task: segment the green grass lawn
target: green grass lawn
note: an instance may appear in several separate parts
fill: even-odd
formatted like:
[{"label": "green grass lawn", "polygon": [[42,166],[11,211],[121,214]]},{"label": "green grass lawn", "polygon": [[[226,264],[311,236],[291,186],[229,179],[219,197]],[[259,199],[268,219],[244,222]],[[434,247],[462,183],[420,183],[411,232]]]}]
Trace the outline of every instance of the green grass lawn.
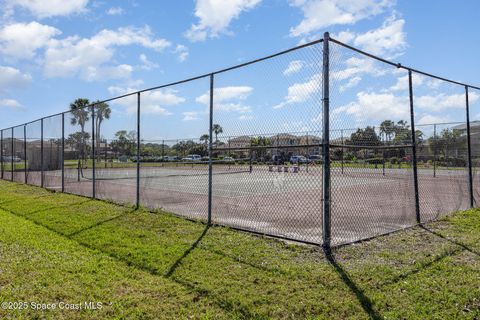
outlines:
[{"label": "green grass lawn", "polygon": [[444,220],[361,243],[337,249],[328,257],[317,247],[299,245],[256,236],[222,227],[206,228],[205,224],[192,222],[163,213],[154,213],[71,195],[55,193],[34,187],[0,181],[0,302],[70,303],[101,302],[103,308],[95,310],[10,310],[0,309],[0,318],[41,319],[124,319],[194,318],[213,319],[266,319],[271,318],[294,319],[480,319],[480,209],[462,212]]}]

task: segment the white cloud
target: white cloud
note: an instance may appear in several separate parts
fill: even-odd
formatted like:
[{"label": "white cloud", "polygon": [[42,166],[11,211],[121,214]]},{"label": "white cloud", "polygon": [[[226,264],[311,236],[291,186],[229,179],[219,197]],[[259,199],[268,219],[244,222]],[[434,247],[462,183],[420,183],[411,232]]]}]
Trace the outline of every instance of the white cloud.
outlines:
[{"label": "white cloud", "polygon": [[369,31],[363,34],[357,35],[354,41],[355,45],[360,47],[370,53],[377,55],[383,55],[395,53],[397,54],[405,49],[407,45],[406,42],[406,35],[403,29],[405,22],[403,19],[396,19],[395,16],[392,16],[386,20],[380,28]]},{"label": "white cloud", "polygon": [[273,107],[275,109],[279,109],[291,104],[299,103],[304,102],[311,98],[314,93],[320,92],[321,86],[321,74],[316,74],[307,81],[302,83],[296,83],[292,85],[288,88],[288,93],[282,102],[278,104]]},{"label": "white cloud", "polygon": [[396,18],[395,12],[386,19],[385,19],[381,27],[370,30],[364,33],[357,33],[349,31],[342,31],[337,34],[332,34],[332,38],[344,43],[347,43],[373,54],[392,59],[397,57],[403,53],[407,46],[406,38],[406,34],[404,31],[405,20]]},{"label": "white cloud", "polygon": [[409,102],[407,96],[397,96],[391,93],[374,93],[362,92],[364,91],[357,93],[357,100],[346,105],[337,108],[332,111],[333,116],[338,116],[342,113],[354,117],[357,122],[362,122],[368,120],[379,120],[390,119],[394,120],[409,119]]},{"label": "white cloud", "polygon": [[254,117],[250,115],[241,115],[239,118],[239,120],[245,121],[248,120],[252,120]]},{"label": "white cloud", "polygon": [[124,12],[123,8],[119,7],[112,7],[108,9],[106,13],[109,15],[122,15]]},{"label": "white cloud", "polygon": [[[436,95],[425,95],[417,97],[414,97],[414,105],[417,107],[428,110],[434,112],[439,112],[443,111],[447,109],[464,109],[466,103],[465,94],[450,94],[440,93]],[[480,95],[472,91],[469,95],[469,102],[472,103],[476,102],[480,97]]]},{"label": "white cloud", "polygon": [[344,43],[348,43],[355,39],[355,34],[354,32],[346,31],[342,31],[337,34],[332,34],[331,37],[339,41]]},{"label": "white cloud", "polygon": [[40,24],[34,21],[27,24],[19,23],[10,24],[5,26],[0,29],[0,52],[5,55],[17,59],[30,59],[34,57],[37,49],[44,47],[48,44],[49,40],[55,36],[61,34],[60,30],[50,26]]},{"label": "white cloud", "polygon": [[[111,61],[114,55],[116,47],[122,46],[137,45],[160,52],[171,44],[167,40],[159,38],[154,38],[150,28],[147,26],[143,28],[124,27],[117,30],[111,30],[105,29],[90,38],[80,38],[77,36],[70,37],[60,40],[53,39],[49,41],[45,54],[44,74],[48,77],[66,77],[78,74],[84,79],[89,79],[90,69],[93,68],[98,69]],[[117,70],[124,73],[127,69],[121,66],[116,66]]]},{"label": "white cloud", "polygon": [[85,11],[89,0],[47,0],[49,1],[41,0],[7,0],[6,8],[20,7],[30,11],[31,14],[39,18],[44,18],[56,16],[67,16],[74,13],[80,13]]},{"label": "white cloud", "polygon": [[440,123],[445,123],[449,122],[449,119],[446,117],[430,115],[422,115],[419,120],[415,122],[420,125]]},{"label": "white cloud", "polygon": [[250,106],[243,105],[242,103],[214,103],[214,109],[215,111],[234,112],[243,114],[244,113],[249,113],[252,111]]},{"label": "white cloud", "polygon": [[358,83],[363,79],[359,76],[353,76],[355,77],[351,77],[346,84],[340,86],[339,88],[339,92],[343,92],[348,89],[354,87],[358,85]]},{"label": "white cloud", "polygon": [[133,66],[126,64],[120,64],[122,65],[104,67],[88,66],[84,71],[83,78],[87,81],[103,81],[109,79],[129,79],[133,71]]},{"label": "white cloud", "polygon": [[[242,101],[246,99],[250,95],[253,90],[253,87],[243,86],[230,86],[228,87],[214,88],[214,109],[220,111],[228,112],[247,113],[251,112],[251,107],[243,104]],[[196,98],[196,102],[198,102],[208,106],[210,103],[210,92],[208,91],[200,96]]]},{"label": "white cloud", "polygon": [[184,112],[182,113],[184,117],[182,120],[183,121],[192,121],[199,120],[199,112],[195,111],[187,111],[189,112]]},{"label": "white cloud", "polygon": [[[162,89],[143,92],[141,94],[141,110],[142,114],[152,114],[168,116],[173,114],[172,112],[166,109],[166,107],[177,105],[185,102],[185,98],[177,95],[178,91],[166,88],[168,89]],[[133,114],[137,112],[137,95],[130,95],[130,96],[112,101],[113,104],[124,106],[127,113]],[[128,93],[138,91],[133,88],[124,88],[112,86],[108,88],[109,92],[113,95],[123,95]]]},{"label": "white cloud", "polygon": [[174,53],[178,54],[178,55],[177,59],[181,62],[185,61],[187,58],[189,54],[188,49],[186,46],[179,44],[175,47]]},{"label": "white cloud", "polygon": [[[253,90],[253,88],[246,86],[230,86],[228,87],[214,88],[214,103],[221,103],[230,100],[235,99],[239,99],[244,100]],[[209,91],[204,94],[196,98],[197,102],[207,105],[210,103],[210,95]]]},{"label": "white cloud", "polygon": [[289,63],[288,67],[284,70],[283,74],[288,76],[289,75],[294,74],[298,72],[302,69],[304,65],[304,61],[298,60],[294,60]]},{"label": "white cloud", "polygon": [[4,66],[0,66],[0,92],[3,92],[11,88],[17,88],[22,87],[31,82],[32,78],[29,74],[24,74],[19,70],[12,67]]},{"label": "white cloud", "polygon": [[227,1],[221,0],[196,0],[195,15],[200,20],[197,24],[193,24],[185,33],[185,37],[193,42],[206,40],[207,37],[212,38],[217,37],[222,33],[227,33],[227,29],[232,20],[237,18],[244,11],[250,10],[260,3],[262,0],[231,0]]},{"label": "white cloud", "polygon": [[102,30],[89,40],[95,44],[100,45],[104,44],[106,46],[125,46],[135,44],[160,52],[164,50],[164,49],[172,44],[168,41],[160,38],[157,39],[153,38],[153,32],[149,26],[142,27],[144,28],[124,27],[118,28],[116,31],[107,29]]},{"label": "white cloud", "polygon": [[[397,91],[408,90],[409,88],[409,78],[408,74],[405,75],[397,78],[397,80],[396,84],[390,87],[389,90],[393,91]],[[412,83],[413,87],[422,85],[424,81],[424,77],[420,75],[416,74],[415,76],[412,76]]]},{"label": "white cloud", "polygon": [[433,89],[437,89],[438,88],[443,84],[446,83],[443,81],[438,79],[432,78],[427,81],[427,86],[428,86]]},{"label": "white cloud", "polygon": [[354,0],[291,0],[290,3],[292,6],[300,8],[303,12],[304,18],[298,25],[290,29],[290,35],[295,37],[309,34],[310,33],[332,25],[342,25],[353,24],[361,20],[381,13],[387,8],[394,4],[394,0]]},{"label": "white cloud", "polygon": [[146,55],[142,53],[141,55],[140,53],[139,60],[140,60],[142,64],[140,67],[141,69],[149,71],[147,70],[150,70],[155,69],[159,67],[159,65],[149,60],[148,59]]},{"label": "white cloud", "polygon": [[351,80],[351,78],[357,77],[366,74],[374,76],[380,76],[385,75],[386,71],[379,68],[375,60],[368,58],[360,58],[355,56],[349,58],[344,61],[345,68],[340,70],[331,72],[331,77],[333,81]]},{"label": "white cloud", "polygon": [[0,99],[0,107],[5,107],[15,109],[22,109],[23,107],[19,102],[13,99]]}]

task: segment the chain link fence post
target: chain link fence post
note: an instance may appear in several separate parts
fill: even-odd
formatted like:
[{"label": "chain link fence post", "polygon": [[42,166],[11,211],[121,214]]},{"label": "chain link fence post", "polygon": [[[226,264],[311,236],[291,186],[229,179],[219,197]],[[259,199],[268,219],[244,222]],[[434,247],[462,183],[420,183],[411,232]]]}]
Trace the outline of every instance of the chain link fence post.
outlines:
[{"label": "chain link fence post", "polygon": [[207,222],[210,226],[212,222],[212,177],[213,172],[212,163],[212,159],[213,137],[213,109],[214,87],[214,75],[213,72],[210,76],[210,93],[209,116],[209,136],[208,165],[208,218]]},{"label": "chain link fence post", "polygon": [[329,33],[325,32],[323,40],[323,105],[322,103],[323,111],[323,139],[322,143],[323,159],[323,223],[323,247],[328,251],[330,250],[331,240],[331,215],[330,208],[331,210],[330,201],[331,190],[330,175],[330,159],[329,132],[330,128],[329,123]]},{"label": "chain link fence post", "polygon": [[409,86],[410,117],[411,125],[411,132],[412,154],[412,162],[414,182],[415,202],[416,223],[420,223],[421,221],[420,213],[419,196],[418,173],[417,170],[417,155],[416,142],[415,119],[414,114],[413,93],[412,76],[412,72],[409,68],[408,72]]},{"label": "chain link fence post", "polygon": [[162,144],[161,148],[162,152],[162,158],[161,156],[162,162],[162,167],[164,167],[165,159],[165,142],[166,141],[162,140]]},{"label": "chain link fence post", "polygon": [[44,134],[43,130],[43,126],[44,118],[41,118],[41,132],[40,136],[41,140],[41,149],[40,151],[41,155],[41,159],[40,163],[41,167],[41,178],[40,176],[41,182],[41,186],[43,189],[44,185],[44,141],[43,134]]},{"label": "chain link fence post", "polygon": [[25,123],[24,128],[24,142],[23,146],[24,156],[24,174],[25,176],[24,179],[26,185],[28,181],[27,166],[27,140],[26,129],[27,125]]},{"label": "chain link fence post", "polygon": [[469,112],[469,91],[468,86],[465,86],[466,109],[466,115],[467,143],[468,165],[469,185],[470,207],[473,208],[474,206],[473,183],[472,166],[471,142],[470,119]]},{"label": "chain link fence post", "polygon": [[65,172],[64,168],[65,156],[65,123],[64,118],[65,114],[63,112],[61,117],[62,121],[62,132],[61,151],[61,189],[62,193],[64,192],[65,188]]},{"label": "chain link fence post", "polygon": [[140,135],[140,119],[141,101],[140,92],[138,92],[137,95],[137,142],[136,163],[136,175],[137,173],[136,180],[136,208],[138,209],[140,205],[140,147],[141,149],[140,142],[141,144]]},{"label": "chain link fence post", "polygon": [[341,151],[341,172],[343,175],[344,171],[344,131],[345,130],[341,129],[341,146],[342,144]]},{"label": "chain link fence post", "polygon": [[0,172],[0,177],[3,181],[4,177],[4,162],[3,145],[3,130],[0,130],[0,167],[1,165]]},{"label": "chain link fence post", "polygon": [[95,200],[96,196],[96,167],[95,142],[96,144],[95,135],[95,105],[92,105],[91,117],[92,123],[92,136],[91,140],[92,146],[92,183],[93,181],[92,190],[92,196]]},{"label": "chain link fence post", "polygon": [[[386,160],[385,149],[386,148],[383,148],[382,153],[382,175],[385,176],[385,164]],[[384,147],[386,146],[385,135],[384,133],[382,136],[382,144],[383,146]]]},{"label": "chain link fence post", "polygon": [[11,176],[10,180],[13,181],[14,181],[14,153],[15,155],[14,148],[14,129],[12,126],[11,131],[11,171]]},{"label": "chain link fence post", "polygon": [[437,157],[437,139],[436,130],[437,124],[434,124],[434,135],[433,139],[434,143],[434,160],[433,165],[434,163],[433,172],[433,176],[435,179],[436,175]]}]

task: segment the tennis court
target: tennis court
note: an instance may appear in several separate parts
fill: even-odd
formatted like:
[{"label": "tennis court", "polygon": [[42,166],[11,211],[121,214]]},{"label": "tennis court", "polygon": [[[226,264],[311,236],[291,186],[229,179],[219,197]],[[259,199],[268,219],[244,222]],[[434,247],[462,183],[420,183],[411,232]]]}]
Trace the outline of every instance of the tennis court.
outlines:
[{"label": "tennis court", "polygon": [[[301,166],[296,174],[291,167],[284,173],[284,166],[279,166],[253,165],[251,172],[249,165],[213,165],[212,188],[212,221],[216,223],[266,234],[270,234],[308,242],[321,243],[322,237],[322,168],[318,166]],[[414,190],[412,169],[383,169],[345,167],[342,174],[341,168],[332,168],[332,230],[333,244],[342,244],[394,231],[415,224]],[[170,164],[165,166],[142,166],[140,172],[140,198],[143,206],[154,209],[162,209],[184,217],[206,221],[208,212],[208,165]],[[422,168],[419,172],[419,183],[420,209],[422,221],[433,220],[444,214],[469,207],[467,170],[437,170],[435,178],[432,170]],[[136,167],[123,168],[96,168],[96,196],[100,198],[120,203],[134,203],[136,192]],[[67,192],[92,196],[92,170],[85,168],[78,179],[78,169],[65,169],[65,188]],[[43,178],[56,188],[61,188],[61,171],[48,171]]]},{"label": "tennis court", "polygon": [[[115,97],[104,101],[116,108],[126,108],[128,115],[113,112],[110,119],[103,117],[102,110],[95,103],[0,131],[2,178],[81,195],[164,210],[185,217],[207,221],[211,212],[211,222],[274,236],[329,246],[357,241],[436,219],[441,215],[472,207],[479,193],[477,168],[480,160],[480,121],[469,120],[470,107],[474,117],[478,116],[478,88],[446,79],[379,58],[331,38],[325,33],[325,38],[237,66]],[[453,114],[450,122],[428,123],[426,109],[437,110],[439,101],[429,99],[433,92],[439,96],[451,97]],[[177,94],[175,106],[162,106],[150,103],[153,98]],[[374,72],[360,79],[354,74],[360,65]],[[287,72],[291,63],[300,63],[305,66],[293,75]],[[373,98],[385,98],[385,91],[393,105],[387,106]],[[287,173],[284,166],[279,163],[290,163]],[[138,176],[136,160],[141,164]],[[208,161],[213,163],[210,175]],[[296,173],[293,164],[300,168]]]}]

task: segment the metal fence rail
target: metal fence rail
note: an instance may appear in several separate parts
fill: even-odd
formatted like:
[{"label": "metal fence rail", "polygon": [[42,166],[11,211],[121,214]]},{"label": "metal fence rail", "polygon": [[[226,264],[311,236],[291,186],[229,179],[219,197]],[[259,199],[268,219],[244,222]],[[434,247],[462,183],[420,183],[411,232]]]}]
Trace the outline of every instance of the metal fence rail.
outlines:
[{"label": "metal fence rail", "polygon": [[[432,220],[456,210],[474,207],[479,196],[480,138],[480,88],[404,66],[373,55],[333,39],[326,33],[322,39],[265,57],[199,76],[134,92],[124,92],[116,87],[117,97],[95,102],[76,101],[68,111],[0,131],[0,163],[1,179],[36,185],[58,191],[167,211],[188,218],[271,236],[330,247],[370,238]],[[443,115],[449,112],[456,122],[445,122]]]}]

